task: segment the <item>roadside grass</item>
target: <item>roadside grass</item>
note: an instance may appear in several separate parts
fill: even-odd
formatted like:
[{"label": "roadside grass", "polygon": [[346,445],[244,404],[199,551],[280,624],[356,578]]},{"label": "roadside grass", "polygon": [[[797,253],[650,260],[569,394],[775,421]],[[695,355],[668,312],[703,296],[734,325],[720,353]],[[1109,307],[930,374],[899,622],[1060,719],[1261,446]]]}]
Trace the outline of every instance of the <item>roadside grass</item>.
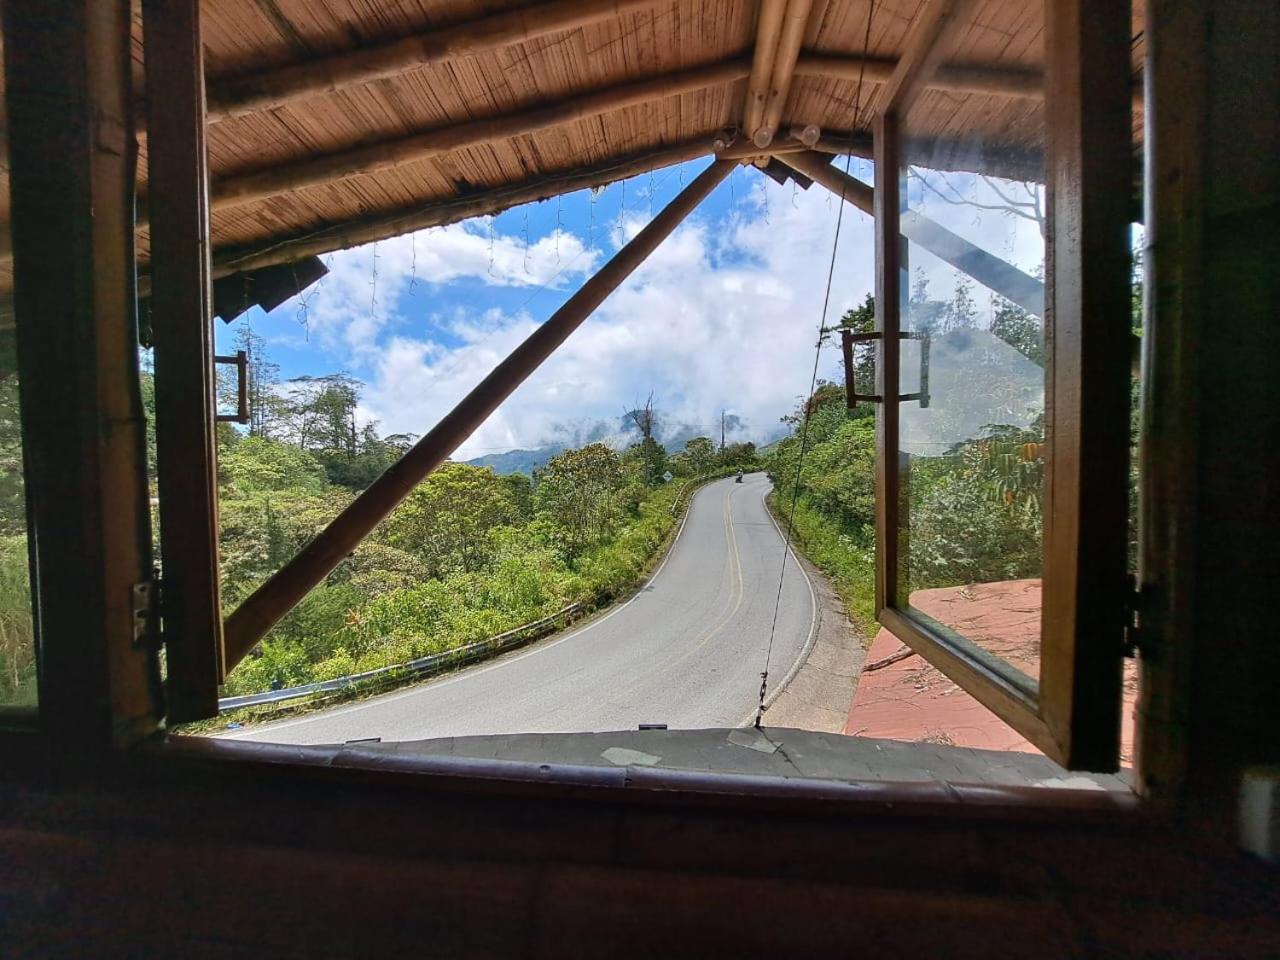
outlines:
[{"label": "roadside grass", "polygon": [[[846,613],[869,645],[878,628],[875,618],[875,569],[873,549],[860,544],[838,524],[814,508],[801,496],[796,504],[791,537],[793,546],[824,574],[843,603]],[[789,500],[780,502],[775,491],[767,496],[768,507],[785,533],[792,504]]]}]

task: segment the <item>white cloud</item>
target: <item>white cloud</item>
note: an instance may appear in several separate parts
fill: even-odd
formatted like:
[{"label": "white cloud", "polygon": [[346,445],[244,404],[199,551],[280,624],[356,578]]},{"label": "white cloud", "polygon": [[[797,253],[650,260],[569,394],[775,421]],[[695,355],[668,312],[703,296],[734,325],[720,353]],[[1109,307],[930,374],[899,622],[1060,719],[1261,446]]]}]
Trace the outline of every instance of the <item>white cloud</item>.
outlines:
[{"label": "white cloud", "polygon": [[561,286],[595,269],[599,255],[571,233],[558,230],[529,244],[520,237],[490,231],[493,223],[487,218],[431,229],[334,254],[326,260],[331,272],[302,298],[307,327],[325,346],[342,346],[358,359],[383,349],[378,340],[394,317],[399,299],[414,285],[443,285],[465,278],[478,280],[489,286]]},{"label": "white cloud", "polygon": [[[793,198],[791,188],[759,181],[741,205],[746,209],[722,223],[695,218],[685,224],[495,413],[460,451],[461,457],[557,440],[565,426],[586,418],[616,417],[651,391],[662,414],[710,430],[723,407],[745,419],[758,437],[771,430],[808,387],[837,214],[820,186]],[[380,347],[365,402],[387,431],[424,433],[546,317],[479,310],[451,318],[446,328],[461,343],[444,350],[439,343],[397,334]],[[828,322],[861,299],[872,286],[872,236],[869,218],[850,209],[845,214]],[[632,219],[622,224],[614,243],[638,231],[642,222]],[[837,357],[829,350],[822,373],[833,375]]]},{"label": "white cloud", "polygon": [[[657,407],[670,419],[714,433],[721,408],[741,416],[756,439],[769,434],[808,388],[840,202],[820,185],[805,191],[778,185],[748,169],[734,174],[735,204],[724,214],[696,213],[503,405],[459,452],[462,457],[567,439],[584,423],[615,418],[653,391]],[[483,218],[332,255],[330,275],[307,296],[312,337],[329,355],[368,380],[360,414],[379,421],[383,432],[425,433],[551,313],[556,297],[498,296],[507,309],[493,309],[482,288],[573,290],[600,265],[607,251],[587,249],[581,236],[561,231],[526,245],[522,237],[490,230],[492,222]],[[1034,224],[934,198],[925,211],[948,228],[1029,270],[1040,260],[1042,245]],[[861,301],[873,286],[874,251],[871,218],[846,204],[826,323]],[[912,266],[925,268],[935,298],[950,298],[955,278],[941,262],[920,252]],[[642,229],[645,219],[634,212],[595,234],[615,249]],[[991,199],[976,178],[954,176],[951,184],[982,203]],[[827,347],[819,375],[838,377],[838,350]],[[405,297],[414,283],[429,286],[429,296]],[[425,317],[423,303],[447,302],[442,311]],[[987,291],[973,289],[980,311],[987,305]],[[473,285],[462,289],[446,286],[462,279]]]}]

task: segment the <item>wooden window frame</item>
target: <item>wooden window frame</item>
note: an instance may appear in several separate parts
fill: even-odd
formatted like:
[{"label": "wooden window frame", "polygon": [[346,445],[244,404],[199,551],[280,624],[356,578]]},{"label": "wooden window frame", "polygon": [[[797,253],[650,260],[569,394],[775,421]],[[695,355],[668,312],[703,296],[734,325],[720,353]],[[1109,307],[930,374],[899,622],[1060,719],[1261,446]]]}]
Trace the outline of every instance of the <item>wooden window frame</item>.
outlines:
[{"label": "wooden window frame", "polygon": [[899,579],[903,561],[899,404],[886,401],[900,395],[899,356],[902,241],[899,228],[902,119],[931,68],[943,59],[970,4],[936,0],[916,27],[917,44],[900,60],[899,73],[888,85],[875,118],[876,300],[880,338],[877,392],[884,398],[877,420],[877,541],[876,616],[883,625],[1044,752],[1067,768],[1113,772],[1118,766],[1125,613],[1128,594],[1125,548],[1128,510],[1126,476],[1129,453],[1129,216],[1132,187],[1126,158],[1131,155],[1129,31],[1130,4],[1089,5],[1085,0],[1045,0],[1047,110],[1046,383],[1047,464],[1045,481],[1040,683],[978,647],[947,626],[906,606]]},{"label": "wooden window frame", "polygon": [[[3,752],[8,756],[11,747],[35,749],[23,762],[43,764],[49,744],[64,746],[78,742],[88,747],[100,744],[112,747],[131,746],[155,733],[159,713],[155,695],[154,653],[123,639],[130,635],[126,593],[114,588],[105,606],[113,618],[110,623],[89,621],[96,618],[72,601],[52,606],[59,618],[50,650],[59,656],[54,664],[60,672],[55,676],[42,674],[40,718],[44,727],[36,737],[3,737]],[[38,295],[47,299],[38,305],[51,312],[57,307],[74,316],[75,326],[67,324],[66,336],[56,340],[46,335],[29,340],[42,351],[37,357],[25,356],[20,360],[23,373],[33,370],[49,373],[38,396],[42,401],[73,406],[83,398],[55,382],[53,374],[63,368],[67,357],[78,355],[65,338],[78,334],[110,334],[109,357],[95,358],[102,366],[94,371],[117,392],[130,387],[129,351],[118,349],[122,344],[131,348],[132,329],[127,319],[132,316],[131,303],[132,260],[126,264],[106,263],[98,292],[101,298],[111,298],[116,314],[91,309],[97,305],[82,290],[61,288],[55,283],[19,290],[19,318],[42,313],[28,308],[22,299]],[[128,553],[129,569],[105,563],[99,555],[75,549],[78,541],[57,528],[48,539],[48,549],[41,553],[34,576],[56,572],[38,592],[42,602],[58,598],[69,601],[67,591],[76,587],[75,573],[89,577],[104,570],[110,571],[116,586],[146,578],[150,559],[144,509],[138,509],[131,521],[137,539],[123,540],[114,529],[99,539],[112,542]],[[116,219],[108,223],[101,215],[92,225],[94,242],[101,248],[99,258],[121,255],[121,251],[132,251],[131,244],[117,242],[128,232],[128,202],[132,200],[133,179],[127,164],[111,158],[111,149],[101,150],[95,162],[107,171],[87,171],[86,177],[110,178],[106,186],[117,194],[109,210]],[[126,440],[124,453],[114,457],[109,478],[125,492],[136,508],[145,503],[145,475],[138,470],[139,419],[131,418],[132,433]],[[654,778],[655,789],[679,789],[691,795],[706,791],[731,805],[740,801],[723,792],[726,778],[712,774],[684,776],[663,774]],[[933,802],[940,795],[956,800],[957,788],[901,790],[882,785],[868,788],[863,792],[875,795],[877,804],[891,794],[897,802],[914,798]],[[877,172],[890,169],[895,171],[893,192],[877,191],[877,203],[883,205],[876,222],[882,225],[890,214],[897,220],[896,165],[889,167],[878,161]],[[1032,805],[1050,808],[1070,806],[1079,795],[1069,791],[1044,791]],[[93,659],[81,656],[65,638],[76,636],[100,636],[104,650],[97,650]],[[261,749],[239,744],[221,747],[219,757],[247,762],[262,756]],[[57,471],[87,461],[76,448],[68,446],[59,462],[48,464],[49,476],[56,476]],[[778,789],[778,785],[766,780],[749,783],[738,781],[739,793],[765,795]],[[844,788],[797,785],[796,794],[821,799],[831,792],[840,792]],[[892,114],[881,120],[877,130],[877,161],[883,160],[882,151],[892,148],[891,140],[883,135],[883,122],[892,120]],[[198,184],[185,199],[186,217],[199,216]],[[181,737],[161,748],[161,755],[183,754],[186,748]],[[114,32],[118,40],[126,35],[119,22],[94,26],[101,32]],[[475,770],[465,763],[448,770],[438,770],[461,779]],[[1100,809],[1128,808],[1124,801],[1108,799],[1097,804]],[[581,774],[571,771],[548,779],[573,784]],[[886,357],[892,354],[896,361],[897,340],[886,340],[881,344]],[[56,223],[38,231],[49,244],[56,237]],[[990,799],[993,793],[988,787],[973,791],[972,800]],[[998,689],[998,685],[980,669],[974,670],[981,682]],[[34,258],[35,252],[18,243],[15,256]],[[32,142],[28,153],[37,157],[48,145]],[[896,385],[897,367],[881,362],[882,378],[891,370]],[[82,250],[74,249],[70,253],[82,260],[93,259]],[[127,98],[118,97],[117,112],[124,115]],[[65,512],[64,506],[50,497],[46,505]],[[87,444],[102,432],[85,429]],[[117,68],[128,59],[124,53],[111,61]],[[1127,63],[1126,59],[1124,102],[1127,110]],[[110,4],[114,15],[119,19],[119,4]],[[878,475],[884,504],[884,476]],[[877,245],[881,245],[885,233],[877,231]],[[67,215],[83,217],[83,210],[78,209]],[[1008,695],[1013,702],[1020,702],[1016,691]],[[64,503],[80,503],[70,494]],[[31,384],[24,383],[24,402]],[[188,141],[183,149],[199,149]],[[282,749],[279,753],[292,756],[291,749]],[[132,375],[136,377],[136,359],[134,355]],[[121,469],[127,457],[131,469]],[[893,198],[885,210],[885,197]],[[1115,205],[1119,209],[1127,209],[1127,203]],[[56,490],[70,489],[66,482]],[[206,658],[202,669],[211,669]],[[1124,288],[1127,305],[1127,274]],[[1063,2],[1057,6],[1080,6]],[[501,778],[500,769],[491,773]],[[44,448],[53,449],[51,444],[43,443]],[[87,689],[92,698],[83,697]],[[1044,728],[1052,729],[1048,719]],[[15,225],[23,218],[15,216]],[[72,479],[83,480],[78,473]]]}]

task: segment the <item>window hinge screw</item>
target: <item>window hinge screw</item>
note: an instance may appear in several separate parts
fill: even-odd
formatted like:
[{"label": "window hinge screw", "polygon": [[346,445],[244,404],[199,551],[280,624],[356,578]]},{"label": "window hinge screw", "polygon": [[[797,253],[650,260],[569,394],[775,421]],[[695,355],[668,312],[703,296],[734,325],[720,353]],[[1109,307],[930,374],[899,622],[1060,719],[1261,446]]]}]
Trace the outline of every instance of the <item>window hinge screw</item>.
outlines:
[{"label": "window hinge screw", "polygon": [[157,572],[152,579],[134,583],[131,589],[133,624],[133,642],[135,647],[154,649],[158,649],[161,643],[160,620],[161,583]]},{"label": "window hinge screw", "polygon": [[1127,658],[1136,658],[1145,648],[1146,638],[1142,630],[1142,604],[1144,591],[1133,574],[1128,574],[1126,578],[1125,604],[1123,638],[1123,656]]}]

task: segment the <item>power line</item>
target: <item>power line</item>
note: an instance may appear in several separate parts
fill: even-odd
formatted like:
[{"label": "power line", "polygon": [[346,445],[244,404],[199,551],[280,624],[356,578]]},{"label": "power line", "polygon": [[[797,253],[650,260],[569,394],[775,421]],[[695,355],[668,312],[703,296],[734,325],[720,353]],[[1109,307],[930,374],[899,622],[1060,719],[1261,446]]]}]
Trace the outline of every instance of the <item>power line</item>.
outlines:
[{"label": "power line", "polygon": [[[758,708],[754,726],[760,729],[765,709],[771,656],[775,638],[788,554],[791,550],[791,541],[812,412],[812,398],[816,387],[825,328],[831,293],[845,203],[845,186],[849,176],[852,154],[846,154],[845,177],[843,181],[826,286],[820,319],[810,386],[804,400],[805,409],[790,510],[784,535],[782,558],[765,662],[761,677]],[[870,29],[876,2],[872,0],[868,13],[866,32],[864,39],[863,61],[853,108],[854,129],[857,129],[866,58],[869,48]]]}]

